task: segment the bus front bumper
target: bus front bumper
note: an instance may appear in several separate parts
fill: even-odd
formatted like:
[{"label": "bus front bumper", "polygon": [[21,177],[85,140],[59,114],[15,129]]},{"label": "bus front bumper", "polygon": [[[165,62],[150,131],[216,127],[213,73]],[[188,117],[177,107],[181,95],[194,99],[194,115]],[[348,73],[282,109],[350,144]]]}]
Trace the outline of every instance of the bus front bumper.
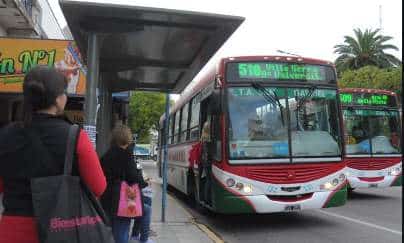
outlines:
[{"label": "bus front bumper", "polygon": [[348,183],[349,188],[384,188],[394,186],[402,186],[402,166],[401,162],[393,166],[380,170],[358,170],[351,168],[347,167],[345,171],[347,177]]},{"label": "bus front bumper", "polygon": [[352,188],[384,188],[394,186],[401,186],[402,184],[402,174],[400,174],[396,176],[391,176],[369,177],[364,177],[348,176],[349,187]]},{"label": "bus front bumper", "polygon": [[335,190],[331,191],[323,191],[313,192],[310,198],[291,202],[272,200],[270,195],[236,195],[217,184],[215,186],[215,206],[214,211],[221,213],[228,214],[251,213],[256,213],[260,214],[280,212],[286,212],[333,207],[341,206],[345,204],[347,199],[347,187],[346,183]]}]

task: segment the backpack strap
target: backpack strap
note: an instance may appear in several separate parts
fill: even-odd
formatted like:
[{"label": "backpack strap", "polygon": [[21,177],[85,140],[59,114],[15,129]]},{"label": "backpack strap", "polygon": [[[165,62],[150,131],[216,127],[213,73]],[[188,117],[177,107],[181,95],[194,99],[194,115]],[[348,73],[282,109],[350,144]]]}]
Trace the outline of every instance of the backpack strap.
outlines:
[{"label": "backpack strap", "polygon": [[79,130],[79,126],[75,124],[71,126],[70,126],[67,139],[66,148],[65,160],[64,167],[64,175],[71,175],[72,173],[72,168],[74,155],[75,155],[77,140]]}]

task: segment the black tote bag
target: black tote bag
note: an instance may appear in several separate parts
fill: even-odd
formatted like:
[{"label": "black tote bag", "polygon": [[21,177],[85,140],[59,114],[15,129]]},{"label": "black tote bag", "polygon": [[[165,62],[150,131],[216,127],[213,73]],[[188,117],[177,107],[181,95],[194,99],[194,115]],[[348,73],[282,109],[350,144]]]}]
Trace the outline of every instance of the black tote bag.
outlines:
[{"label": "black tote bag", "polygon": [[[67,145],[65,162],[63,175],[38,178],[31,179],[32,198],[35,216],[37,221],[40,243],[104,243],[114,243],[112,232],[109,226],[104,212],[98,201],[89,189],[80,180],[79,176],[72,176],[72,166],[77,136],[79,130],[77,125],[73,125],[69,130]],[[41,142],[37,140],[37,145],[41,146],[44,153],[48,153]]]}]

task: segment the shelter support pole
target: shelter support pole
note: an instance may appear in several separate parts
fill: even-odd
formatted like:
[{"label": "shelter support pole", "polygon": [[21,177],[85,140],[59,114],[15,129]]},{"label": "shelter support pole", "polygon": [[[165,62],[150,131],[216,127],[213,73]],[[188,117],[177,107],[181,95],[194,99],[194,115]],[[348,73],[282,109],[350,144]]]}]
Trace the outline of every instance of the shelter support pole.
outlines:
[{"label": "shelter support pole", "polygon": [[112,124],[112,94],[111,90],[109,86],[108,80],[105,79],[105,75],[100,77],[99,86],[99,101],[100,105],[99,110],[97,130],[97,153],[101,156],[108,150],[109,144],[110,133]]},{"label": "shelter support pole", "polygon": [[87,61],[87,75],[86,84],[85,107],[85,123],[84,127],[94,145],[96,145],[96,130],[97,108],[97,91],[99,76],[99,42],[98,37],[96,33],[89,33],[88,38]]},{"label": "shelter support pole", "polygon": [[168,91],[166,94],[165,119],[164,124],[164,147],[163,166],[163,171],[162,175],[163,179],[162,192],[162,200],[161,221],[165,223],[166,217],[166,212],[167,192],[167,172],[168,152],[168,146],[169,126],[169,117],[170,101],[169,97],[170,95]]}]

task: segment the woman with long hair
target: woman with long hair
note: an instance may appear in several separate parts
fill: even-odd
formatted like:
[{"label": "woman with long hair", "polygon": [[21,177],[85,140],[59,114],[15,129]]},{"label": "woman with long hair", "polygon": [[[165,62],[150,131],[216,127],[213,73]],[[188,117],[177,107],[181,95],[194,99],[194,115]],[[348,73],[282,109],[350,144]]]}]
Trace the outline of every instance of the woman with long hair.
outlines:
[{"label": "woman with long hair", "polygon": [[[24,118],[22,123],[15,123],[3,128],[0,133],[0,184],[4,185],[0,189],[3,194],[4,213],[0,220],[0,242],[15,243],[39,243],[38,234],[33,210],[32,195],[30,184],[31,178],[59,175],[63,174],[68,132],[72,124],[62,115],[67,101],[66,89],[67,81],[64,75],[53,68],[45,66],[37,66],[25,75],[23,86],[24,104]],[[75,151],[75,160],[73,164],[73,175],[78,175],[91,191],[97,196],[101,196],[106,187],[106,181],[98,157],[88,136],[84,131],[80,130]],[[35,149],[33,136],[37,137],[42,144],[48,151],[52,161],[47,160],[44,155]]]},{"label": "woman with long hair", "polygon": [[[140,188],[144,188],[149,185],[144,180],[143,176],[137,168],[133,153],[133,136],[130,128],[125,125],[117,125],[112,131],[111,147],[102,158],[102,167],[107,178],[108,183],[108,187],[105,193],[101,199],[104,208],[111,219],[114,238],[116,243],[128,243],[131,219],[117,216],[115,209],[116,209],[116,202],[119,201],[120,193],[113,187],[124,181],[130,184],[139,184]],[[138,223],[142,225],[142,231],[138,240],[143,243],[152,243],[153,241],[148,238],[151,214],[151,207],[145,203],[143,206],[143,216],[140,218]]]}]

